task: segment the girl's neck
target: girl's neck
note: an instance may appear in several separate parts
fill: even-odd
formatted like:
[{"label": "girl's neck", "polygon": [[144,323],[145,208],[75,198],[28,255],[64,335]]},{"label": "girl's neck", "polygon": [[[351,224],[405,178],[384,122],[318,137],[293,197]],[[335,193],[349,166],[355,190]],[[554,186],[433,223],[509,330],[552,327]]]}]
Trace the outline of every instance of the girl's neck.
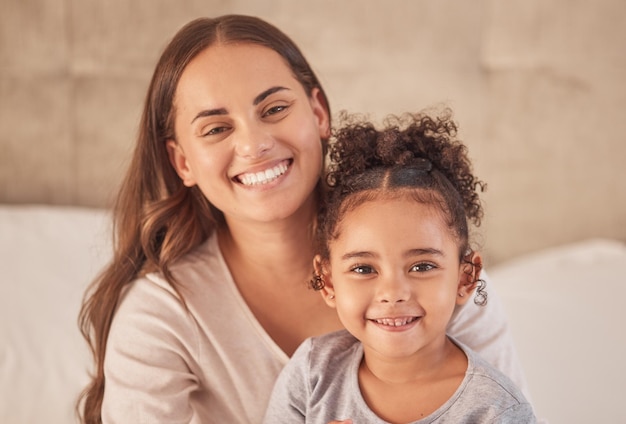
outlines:
[{"label": "girl's neck", "polygon": [[431,379],[438,374],[440,370],[449,369],[449,365],[454,361],[460,358],[465,358],[465,354],[445,335],[441,341],[436,343],[417,353],[410,357],[401,359],[393,358],[386,358],[364,349],[364,357],[361,366],[361,371],[371,375],[375,379],[390,385],[398,384],[396,385],[408,384],[418,381]]},{"label": "girl's neck", "polygon": [[462,383],[467,369],[467,359],[463,351],[446,338],[446,342],[440,349],[415,355],[411,358],[403,361],[372,359],[372,355],[365,356],[359,370],[359,383],[363,398],[373,412],[385,421],[392,422],[410,422],[419,420],[431,414],[438,409],[450,399]]}]

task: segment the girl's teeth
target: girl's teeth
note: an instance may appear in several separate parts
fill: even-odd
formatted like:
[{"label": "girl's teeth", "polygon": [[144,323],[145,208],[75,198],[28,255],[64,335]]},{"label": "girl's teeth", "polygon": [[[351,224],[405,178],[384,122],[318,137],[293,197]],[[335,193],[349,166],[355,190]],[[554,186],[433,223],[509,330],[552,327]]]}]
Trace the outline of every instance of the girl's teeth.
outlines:
[{"label": "girl's teeth", "polygon": [[377,319],[376,322],[383,325],[392,326],[398,327],[399,326],[405,325],[413,321],[414,321],[415,318],[398,318],[394,319],[390,318],[386,318],[382,319]]}]

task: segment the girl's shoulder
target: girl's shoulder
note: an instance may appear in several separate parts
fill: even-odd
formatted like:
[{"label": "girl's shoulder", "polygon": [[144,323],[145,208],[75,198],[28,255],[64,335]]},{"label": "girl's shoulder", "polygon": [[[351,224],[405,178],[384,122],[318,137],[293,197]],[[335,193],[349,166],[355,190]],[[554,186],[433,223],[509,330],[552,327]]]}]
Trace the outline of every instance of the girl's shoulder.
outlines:
[{"label": "girl's shoulder", "polygon": [[499,398],[506,402],[510,402],[513,404],[524,404],[528,403],[521,389],[508,377],[502,372],[492,365],[478,353],[455,339],[451,338],[464,352],[468,359],[468,366],[466,378],[471,386],[479,392],[485,393],[489,393],[495,398]]},{"label": "girl's shoulder", "polygon": [[312,374],[326,374],[328,369],[333,369],[347,361],[351,361],[355,355],[357,356],[362,355],[362,346],[359,340],[346,330],[342,329],[337,331],[318,336],[312,337],[304,341],[293,356],[298,357],[306,361]]}]

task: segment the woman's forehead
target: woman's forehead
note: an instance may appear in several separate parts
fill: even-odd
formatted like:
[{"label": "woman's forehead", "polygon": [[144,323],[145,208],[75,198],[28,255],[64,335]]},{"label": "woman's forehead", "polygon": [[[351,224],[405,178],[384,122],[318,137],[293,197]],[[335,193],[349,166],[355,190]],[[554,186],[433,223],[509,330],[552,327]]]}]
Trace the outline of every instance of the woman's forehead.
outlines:
[{"label": "woman's forehead", "polygon": [[[224,102],[237,96],[241,96],[242,100],[250,102],[259,94],[271,87],[278,86],[283,86],[291,90],[302,89],[285,59],[275,51],[267,47],[249,43],[217,43],[205,49],[192,59],[181,75],[176,92],[175,103],[180,106],[180,102],[205,102],[210,101],[209,97],[215,102]],[[225,105],[215,104],[214,107],[222,107]]]}]

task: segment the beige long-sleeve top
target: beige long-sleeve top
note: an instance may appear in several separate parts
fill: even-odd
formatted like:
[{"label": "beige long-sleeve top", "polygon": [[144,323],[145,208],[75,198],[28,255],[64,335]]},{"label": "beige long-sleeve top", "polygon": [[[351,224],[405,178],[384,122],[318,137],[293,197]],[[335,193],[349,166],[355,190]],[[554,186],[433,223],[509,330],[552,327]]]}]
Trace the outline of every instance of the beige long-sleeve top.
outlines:
[{"label": "beige long-sleeve top", "polygon": [[[217,238],[213,237],[172,267],[175,277],[182,286],[181,292],[187,305],[186,310],[178,295],[159,274],[150,274],[133,282],[123,295],[113,321],[108,340],[105,361],[105,390],[102,411],[103,423],[172,423],[261,423],[276,378],[289,359],[264,330],[249,309],[239,293],[218,247]],[[479,307],[470,302],[456,312],[449,327],[450,334],[479,353],[506,374],[524,390],[526,387],[501,305],[490,286],[489,301],[486,307]]]}]

